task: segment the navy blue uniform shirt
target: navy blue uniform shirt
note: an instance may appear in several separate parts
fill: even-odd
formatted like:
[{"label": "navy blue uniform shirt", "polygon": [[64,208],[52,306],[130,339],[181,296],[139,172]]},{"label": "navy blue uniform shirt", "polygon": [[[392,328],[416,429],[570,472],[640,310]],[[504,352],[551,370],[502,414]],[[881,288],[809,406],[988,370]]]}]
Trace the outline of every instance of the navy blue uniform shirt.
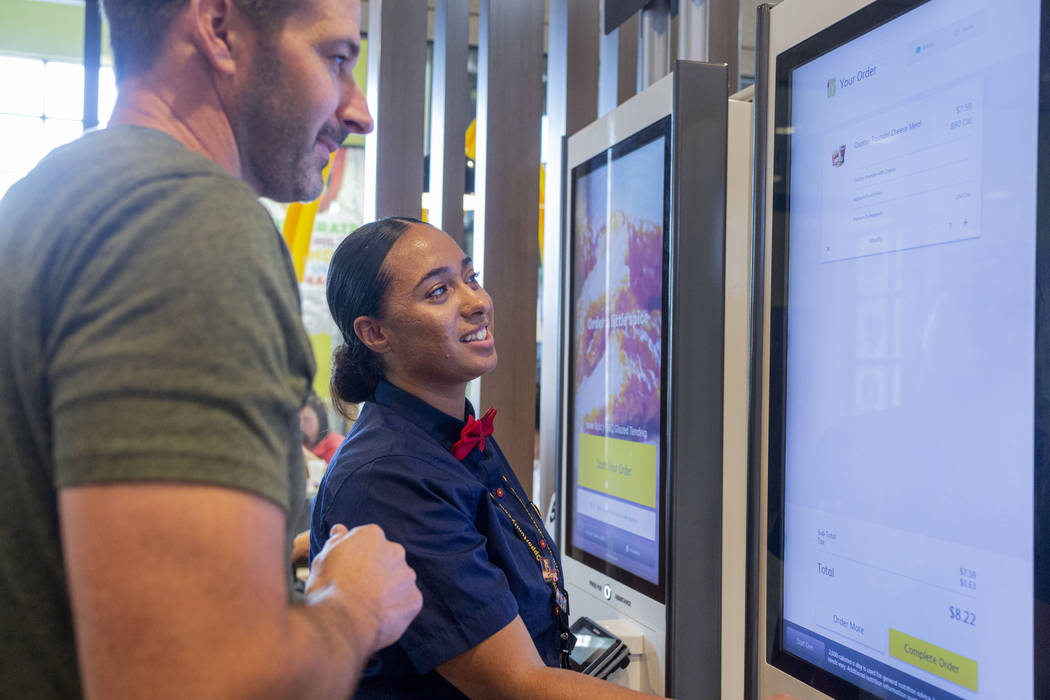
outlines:
[{"label": "navy blue uniform shirt", "polygon": [[540,564],[500,504],[544,557],[555,557],[560,575],[561,560],[538,515],[492,436],[487,439],[484,454],[475,448],[462,462],[449,452],[465,424],[389,383],[382,381],[331,461],[317,494],[311,517],[311,559],[320,551],[333,524],[342,523],[349,528],[370,523],[381,525],[388,539],[403,545],[423,596],[423,609],[396,644],[380,652],[363,677],[354,698],[460,698],[465,697],[433,669],[477,645],[520,615],[546,665],[559,667],[559,633],[552,585],[544,580]]}]

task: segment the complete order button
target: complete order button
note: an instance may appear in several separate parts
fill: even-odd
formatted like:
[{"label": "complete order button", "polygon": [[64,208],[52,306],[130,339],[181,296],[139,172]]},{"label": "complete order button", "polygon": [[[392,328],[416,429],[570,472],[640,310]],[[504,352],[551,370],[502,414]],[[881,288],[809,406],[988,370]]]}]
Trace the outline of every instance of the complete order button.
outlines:
[{"label": "complete order button", "polygon": [[890,627],[889,651],[891,656],[952,682],[976,692],[978,688],[978,677],[977,662],[901,632]]}]

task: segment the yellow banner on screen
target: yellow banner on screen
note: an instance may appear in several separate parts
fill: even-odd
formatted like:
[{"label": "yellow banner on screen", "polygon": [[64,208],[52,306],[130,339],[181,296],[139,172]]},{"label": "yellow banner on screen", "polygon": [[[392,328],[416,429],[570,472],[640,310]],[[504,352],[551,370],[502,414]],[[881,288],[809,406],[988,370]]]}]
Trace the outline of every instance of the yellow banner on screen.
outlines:
[{"label": "yellow banner on screen", "polygon": [[580,433],[578,437],[578,482],[580,486],[649,507],[655,507],[656,487],[657,446],[637,442]]}]

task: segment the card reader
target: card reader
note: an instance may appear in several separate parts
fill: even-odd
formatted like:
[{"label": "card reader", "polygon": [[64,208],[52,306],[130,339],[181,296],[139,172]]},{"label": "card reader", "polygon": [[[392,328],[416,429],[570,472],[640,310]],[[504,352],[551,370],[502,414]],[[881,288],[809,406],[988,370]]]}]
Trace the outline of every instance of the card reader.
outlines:
[{"label": "card reader", "polygon": [[569,629],[576,637],[576,643],[570,656],[571,667],[579,672],[602,679],[608,678],[613,672],[626,667],[629,663],[629,649],[619,638],[587,617],[580,617]]}]

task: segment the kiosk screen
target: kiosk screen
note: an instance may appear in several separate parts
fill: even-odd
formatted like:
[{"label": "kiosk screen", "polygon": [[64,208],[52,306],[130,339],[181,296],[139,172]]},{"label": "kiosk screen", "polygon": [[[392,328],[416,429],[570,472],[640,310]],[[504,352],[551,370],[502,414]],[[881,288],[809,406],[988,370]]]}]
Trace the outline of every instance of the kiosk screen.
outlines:
[{"label": "kiosk screen", "polygon": [[1046,480],[1036,456],[1037,316],[1037,197],[1040,4],[1037,0],[897,0],[873,4],[778,56],[771,341],[770,477],[770,619],[779,623],[769,662],[801,678],[830,677],[823,690],[836,697],[856,697],[857,688],[883,698],[1033,698],[1033,599],[1036,478]]},{"label": "kiosk screen", "polygon": [[663,388],[666,293],[670,119],[658,121],[572,169],[571,212],[571,283],[568,448],[570,469],[568,494],[567,551],[573,556],[657,600],[663,602]]}]

